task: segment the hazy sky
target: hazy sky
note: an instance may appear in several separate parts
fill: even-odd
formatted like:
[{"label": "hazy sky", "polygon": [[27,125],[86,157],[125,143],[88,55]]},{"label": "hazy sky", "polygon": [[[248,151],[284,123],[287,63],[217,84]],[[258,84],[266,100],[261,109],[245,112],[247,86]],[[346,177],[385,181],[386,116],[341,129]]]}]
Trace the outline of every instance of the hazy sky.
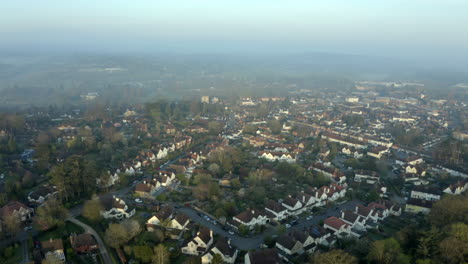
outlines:
[{"label": "hazy sky", "polygon": [[260,51],[275,52],[333,52],[419,58],[429,57],[433,58],[468,59],[468,0],[268,0],[172,0],[168,1],[146,0],[6,0],[0,2],[0,49],[7,50],[15,48],[68,51],[105,51],[120,52],[149,51],[218,52]]}]

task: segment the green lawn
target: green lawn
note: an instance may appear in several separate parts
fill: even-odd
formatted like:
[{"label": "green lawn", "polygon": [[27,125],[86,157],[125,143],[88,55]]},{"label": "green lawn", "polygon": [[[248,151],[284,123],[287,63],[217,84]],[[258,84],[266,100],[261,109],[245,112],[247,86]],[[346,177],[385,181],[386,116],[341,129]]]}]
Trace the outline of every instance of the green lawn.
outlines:
[{"label": "green lawn", "polygon": [[21,263],[23,259],[22,254],[22,249],[21,245],[17,244],[13,248],[13,255],[5,259],[0,260],[4,264],[16,264]]},{"label": "green lawn", "polygon": [[79,226],[67,221],[63,227],[57,228],[52,229],[44,232],[41,232],[38,237],[38,241],[43,241],[51,239],[56,239],[60,238],[65,239],[70,235],[73,233],[80,234],[84,232],[84,229]]}]

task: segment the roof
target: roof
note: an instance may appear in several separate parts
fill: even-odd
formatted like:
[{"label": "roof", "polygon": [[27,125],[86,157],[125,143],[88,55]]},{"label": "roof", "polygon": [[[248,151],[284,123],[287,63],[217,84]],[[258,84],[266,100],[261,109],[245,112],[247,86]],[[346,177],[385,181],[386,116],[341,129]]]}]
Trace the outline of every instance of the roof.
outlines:
[{"label": "roof", "polygon": [[76,248],[84,246],[96,246],[97,244],[96,240],[94,238],[91,234],[87,233],[83,233],[83,234],[71,236],[71,241],[72,247]]},{"label": "roof", "polygon": [[173,213],[173,211],[174,211],[172,206],[164,206],[156,213],[156,217],[160,220],[169,218]]},{"label": "roof", "polygon": [[431,201],[420,199],[410,198],[412,199],[408,199],[407,204],[408,205],[416,206],[421,207],[428,208],[432,208],[433,204],[433,201]]},{"label": "roof", "polygon": [[58,250],[63,250],[63,243],[61,239],[54,239],[56,240],[49,239],[51,240],[41,242],[42,249],[43,253],[45,253]]},{"label": "roof", "polygon": [[357,214],[351,211],[347,210],[348,211],[344,211],[343,214],[342,218],[343,220],[348,222],[351,223],[355,223],[358,218],[360,218],[361,217]]},{"label": "roof", "polygon": [[266,249],[255,251],[250,251],[248,254],[249,259],[251,264],[279,264],[283,263],[280,258],[276,249],[272,248],[273,249]]},{"label": "roof", "polygon": [[208,244],[212,237],[212,231],[208,228],[204,227],[198,232],[197,236],[206,244]]},{"label": "roof", "polygon": [[324,221],[324,224],[329,226],[337,230],[339,230],[342,226],[346,226],[349,224],[347,224],[342,220],[336,217],[333,216],[328,218]]},{"label": "roof", "polygon": [[278,202],[271,200],[267,202],[265,207],[270,210],[278,213],[286,210],[286,209],[283,205]]},{"label": "roof", "polygon": [[0,208],[0,216],[3,217],[7,215],[11,215],[14,211],[18,211],[22,208],[23,208],[27,210],[31,209],[22,203],[17,201],[12,201]]},{"label": "roof", "polygon": [[47,195],[51,194],[55,191],[52,187],[48,186],[39,186],[36,190],[32,191],[29,195],[30,198],[36,200],[40,198],[42,195],[42,197],[46,197]]},{"label": "roof", "polygon": [[224,256],[228,256],[233,257],[236,251],[236,250],[230,243],[230,241],[223,237],[220,237],[217,241],[214,247],[215,248],[217,248]]},{"label": "roof", "polygon": [[175,220],[181,225],[183,225],[190,219],[187,215],[182,213],[178,213],[174,219]]},{"label": "roof", "polygon": [[429,186],[419,185],[420,186],[415,186],[412,191],[414,191],[431,194],[436,195],[441,195],[442,193],[442,191],[438,188],[433,186]]},{"label": "roof", "polygon": [[251,209],[253,210],[247,210],[241,213],[234,217],[240,220],[245,223],[247,223],[251,221],[252,219],[257,217],[261,215],[267,215],[257,210]]},{"label": "roof", "polygon": [[372,208],[361,205],[357,205],[356,207],[357,209],[357,213],[362,216],[367,217],[371,214],[372,210]]},{"label": "roof", "polygon": [[[113,208],[125,209],[125,202],[119,198],[109,195],[105,195],[107,196],[102,196],[100,199],[102,205],[104,209],[105,210],[107,211],[112,209]],[[121,200],[124,203],[120,203]]]},{"label": "roof", "polygon": [[315,224],[311,226],[310,225],[309,231],[310,235],[314,238],[319,238],[325,236],[327,234],[327,230],[321,226]]},{"label": "roof", "polygon": [[282,202],[285,204],[291,207],[297,206],[295,205],[299,202],[300,203],[298,200],[290,197],[288,197]]}]

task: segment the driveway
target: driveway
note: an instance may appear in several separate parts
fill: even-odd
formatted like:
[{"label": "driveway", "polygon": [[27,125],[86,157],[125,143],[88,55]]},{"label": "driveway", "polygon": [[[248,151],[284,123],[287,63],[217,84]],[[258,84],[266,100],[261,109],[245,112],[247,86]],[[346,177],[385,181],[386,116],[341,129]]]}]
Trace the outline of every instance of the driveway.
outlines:
[{"label": "driveway", "polygon": [[82,222],[77,219],[73,218],[68,218],[67,220],[84,228],[85,232],[89,233],[94,236],[99,245],[99,248],[101,256],[105,264],[113,264],[112,260],[109,255],[107,251],[106,246],[96,231],[91,227]]}]

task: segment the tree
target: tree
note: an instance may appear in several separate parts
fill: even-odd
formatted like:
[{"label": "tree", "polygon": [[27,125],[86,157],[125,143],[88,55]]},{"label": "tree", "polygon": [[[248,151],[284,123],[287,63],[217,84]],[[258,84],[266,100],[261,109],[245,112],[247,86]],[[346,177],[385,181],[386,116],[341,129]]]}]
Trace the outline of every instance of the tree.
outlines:
[{"label": "tree", "polygon": [[36,214],[33,221],[35,226],[36,226],[41,230],[46,230],[58,226],[65,226],[64,220],[68,217],[68,209],[64,208],[61,202],[57,199],[51,198],[45,202],[43,206],[41,206],[36,210]]},{"label": "tree", "polygon": [[311,259],[311,264],[356,264],[358,263],[358,259],[354,256],[349,254],[342,250],[331,250],[331,251],[323,253],[317,252],[319,253],[314,254]]},{"label": "tree", "polygon": [[100,213],[103,209],[103,207],[98,197],[96,196],[90,200],[86,201],[83,207],[82,215],[86,218],[92,222],[96,222],[100,220],[102,217],[101,213]]},{"label": "tree", "polygon": [[224,259],[223,259],[222,255],[218,254],[215,254],[213,257],[212,262],[211,260],[211,264],[222,264],[224,263]]},{"label": "tree", "polygon": [[280,133],[282,129],[282,125],[281,122],[275,119],[271,119],[273,120],[268,121],[268,126],[270,130],[273,134],[278,134]]},{"label": "tree", "polygon": [[105,233],[105,237],[104,238],[107,244],[113,248],[117,248],[124,244],[129,240],[128,238],[126,229],[121,224],[111,223],[107,229]]},{"label": "tree", "polygon": [[444,263],[451,264],[459,264],[466,263],[466,257],[468,253],[468,243],[460,240],[454,237],[448,237],[441,242],[439,246],[440,255]]},{"label": "tree", "polygon": [[18,215],[12,214],[8,214],[3,217],[3,224],[5,228],[5,229],[8,233],[13,234],[17,233],[20,229],[21,222]]},{"label": "tree", "polygon": [[148,263],[151,262],[153,254],[153,250],[147,245],[136,245],[138,246],[134,246],[132,251],[135,257],[136,258],[140,260],[144,263]]},{"label": "tree", "polygon": [[440,200],[434,203],[430,213],[429,214],[429,221],[433,224],[440,227],[448,225],[453,223],[460,222],[468,222],[468,196],[456,195],[458,196],[445,196]]},{"label": "tree", "polygon": [[170,254],[166,247],[162,244],[160,244],[154,248],[154,253],[152,261],[153,264],[168,264],[170,261]]},{"label": "tree", "polygon": [[394,263],[409,263],[408,259],[402,252],[400,246],[397,241],[393,238],[389,238],[382,240],[374,241],[371,246],[369,253],[367,256],[368,260],[373,263],[391,264]]}]

